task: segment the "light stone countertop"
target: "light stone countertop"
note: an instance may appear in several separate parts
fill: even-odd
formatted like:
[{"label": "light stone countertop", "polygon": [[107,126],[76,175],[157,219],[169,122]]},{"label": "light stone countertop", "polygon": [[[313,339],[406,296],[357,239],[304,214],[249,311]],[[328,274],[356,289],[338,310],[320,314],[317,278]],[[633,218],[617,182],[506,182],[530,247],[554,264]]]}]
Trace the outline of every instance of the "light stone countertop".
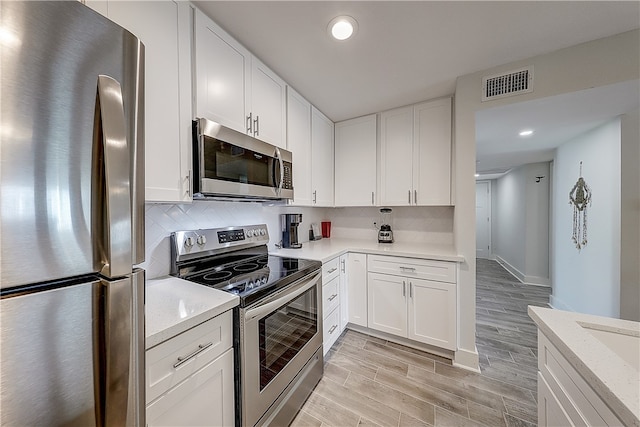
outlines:
[{"label": "light stone countertop", "polygon": [[417,243],[379,243],[375,240],[340,239],[336,238],[324,238],[320,240],[303,243],[301,249],[278,249],[269,253],[273,255],[317,260],[324,263],[338,256],[348,252],[352,252],[381,255],[387,255],[457,262],[464,262],[464,258],[457,253],[452,245]]},{"label": "light stone countertop", "polygon": [[627,426],[640,426],[640,371],[630,363],[626,361],[587,330],[591,329],[640,337],[640,323],[636,322],[546,308],[529,306],[528,311],[529,315],[544,334],[559,350],[594,390],[599,397],[607,404]]},{"label": "light stone countertop", "polygon": [[146,281],[145,312],[145,348],[148,349],[233,308],[239,304],[238,296],[174,277],[166,277]]}]

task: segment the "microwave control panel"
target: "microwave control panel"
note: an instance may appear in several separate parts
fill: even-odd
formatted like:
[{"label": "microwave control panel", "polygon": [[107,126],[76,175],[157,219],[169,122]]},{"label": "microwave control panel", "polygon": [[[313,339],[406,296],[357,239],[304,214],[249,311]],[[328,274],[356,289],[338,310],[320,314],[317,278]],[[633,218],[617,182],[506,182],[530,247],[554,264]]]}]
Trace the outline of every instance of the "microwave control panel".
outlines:
[{"label": "microwave control panel", "polygon": [[284,177],[282,185],[283,190],[284,189],[293,189],[292,174],[292,163],[288,162],[284,161],[286,162],[283,162],[284,168]]}]

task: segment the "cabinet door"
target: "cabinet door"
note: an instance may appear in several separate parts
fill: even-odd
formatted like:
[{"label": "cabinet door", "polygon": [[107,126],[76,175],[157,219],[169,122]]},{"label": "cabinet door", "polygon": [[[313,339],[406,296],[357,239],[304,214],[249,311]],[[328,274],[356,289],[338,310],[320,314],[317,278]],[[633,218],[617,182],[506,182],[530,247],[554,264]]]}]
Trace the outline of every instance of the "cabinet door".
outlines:
[{"label": "cabinet door", "polygon": [[414,145],[413,160],[414,204],[421,205],[451,205],[451,199],[450,195],[451,187],[451,98],[447,98],[423,103],[414,106]]},{"label": "cabinet door", "polygon": [[221,356],[176,386],[148,405],[146,409],[146,419],[148,427],[157,426],[233,426],[235,421],[234,394],[234,372],[233,349],[230,349]]},{"label": "cabinet door", "polygon": [[411,205],[413,198],[412,172],[413,162],[413,106],[382,112],[380,116],[380,205],[396,206]]},{"label": "cabinet door", "polygon": [[340,335],[340,311],[338,307],[330,313],[326,315],[323,321],[323,355],[326,355],[329,350],[335,342]]},{"label": "cabinet door", "polygon": [[565,411],[553,392],[540,372],[538,372],[538,426],[543,427],[565,426],[572,427],[575,425]]},{"label": "cabinet door", "polygon": [[378,330],[407,338],[407,295],[408,279],[401,277],[372,273],[368,273],[368,327],[372,329]]},{"label": "cabinet door", "polygon": [[339,257],[339,284],[341,301],[340,306],[340,331],[342,332],[345,328],[348,322],[348,258],[348,254],[345,254]]},{"label": "cabinet door", "polygon": [[181,202],[190,200],[189,184],[191,125],[191,100],[189,94],[191,90],[190,68],[189,21],[189,6],[181,2],[154,2],[136,1],[132,2],[110,1],[108,5],[108,17],[140,38],[145,47],[145,196],[147,201]]},{"label": "cabinet door", "polygon": [[450,350],[456,350],[456,308],[455,285],[447,283],[411,278],[407,280],[409,287],[409,323],[408,338],[414,340]]},{"label": "cabinet door", "polygon": [[335,124],[335,206],[375,206],[375,200],[377,169],[376,138],[377,132],[376,123],[376,114],[371,115],[341,122]]},{"label": "cabinet door", "polygon": [[196,86],[195,92],[196,98],[196,116],[212,120],[243,133],[248,131],[248,122],[245,113],[249,110],[250,94],[248,86],[244,83],[250,81],[251,63],[251,56],[249,52],[200,11],[195,9],[195,39],[194,54]]},{"label": "cabinet door", "polygon": [[367,255],[358,253],[349,253],[347,256],[346,268],[348,273],[348,279],[347,283],[346,296],[343,300],[343,305],[347,306],[348,322],[365,327],[368,325],[367,310],[368,299],[367,294]]},{"label": "cabinet door", "polygon": [[334,206],[334,126],[332,122],[318,110],[312,106],[311,123],[311,157],[312,163],[311,167],[313,195],[313,206]]},{"label": "cabinet door", "polygon": [[252,57],[251,86],[251,112],[253,121],[252,126],[253,136],[259,139],[286,149],[286,83],[256,58]]},{"label": "cabinet door", "polygon": [[300,206],[312,206],[311,169],[311,104],[307,101],[290,87],[287,87],[287,149],[293,153],[293,175],[294,197],[293,204]]}]

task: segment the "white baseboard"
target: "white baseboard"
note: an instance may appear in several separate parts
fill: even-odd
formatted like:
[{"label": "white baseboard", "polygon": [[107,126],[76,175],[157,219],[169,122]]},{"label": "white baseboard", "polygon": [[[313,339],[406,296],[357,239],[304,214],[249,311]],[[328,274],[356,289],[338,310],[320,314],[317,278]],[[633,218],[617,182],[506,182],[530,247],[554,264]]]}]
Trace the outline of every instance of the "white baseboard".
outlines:
[{"label": "white baseboard", "polygon": [[525,276],[524,281],[525,285],[526,284],[538,286],[550,287],[551,286],[551,282],[549,278],[547,278],[536,276]]},{"label": "white baseboard", "polygon": [[519,281],[524,284],[525,275],[516,268],[510,264],[508,262],[498,255],[495,255],[496,259],[496,261],[502,265],[507,271]]},{"label": "white baseboard", "polygon": [[536,276],[529,276],[524,274],[515,267],[510,264],[505,260],[498,255],[495,255],[495,260],[499,263],[513,276],[519,281],[524,284],[540,286],[551,286],[551,282],[549,278],[547,278]]},{"label": "white baseboard", "polygon": [[453,365],[457,367],[479,373],[481,372],[479,366],[479,357],[477,348],[473,351],[462,349],[457,350],[454,354]]},{"label": "white baseboard", "polygon": [[575,312],[575,310],[566,304],[564,303],[555,296],[552,293],[549,298],[549,306],[552,308],[560,310]]}]

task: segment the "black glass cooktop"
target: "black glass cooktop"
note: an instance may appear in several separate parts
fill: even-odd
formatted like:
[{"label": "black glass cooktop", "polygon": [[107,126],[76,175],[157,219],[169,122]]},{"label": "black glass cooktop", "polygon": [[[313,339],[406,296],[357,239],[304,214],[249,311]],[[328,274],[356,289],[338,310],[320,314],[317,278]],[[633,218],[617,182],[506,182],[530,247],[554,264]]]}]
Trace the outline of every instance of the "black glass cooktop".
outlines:
[{"label": "black glass cooktop", "polygon": [[288,285],[312,272],[321,268],[321,262],[303,259],[280,257],[267,255],[266,250],[258,253],[254,250],[227,255],[223,258],[204,260],[190,266],[188,272],[184,271],[181,277],[187,280],[235,294],[240,297],[240,306],[245,307]]}]

